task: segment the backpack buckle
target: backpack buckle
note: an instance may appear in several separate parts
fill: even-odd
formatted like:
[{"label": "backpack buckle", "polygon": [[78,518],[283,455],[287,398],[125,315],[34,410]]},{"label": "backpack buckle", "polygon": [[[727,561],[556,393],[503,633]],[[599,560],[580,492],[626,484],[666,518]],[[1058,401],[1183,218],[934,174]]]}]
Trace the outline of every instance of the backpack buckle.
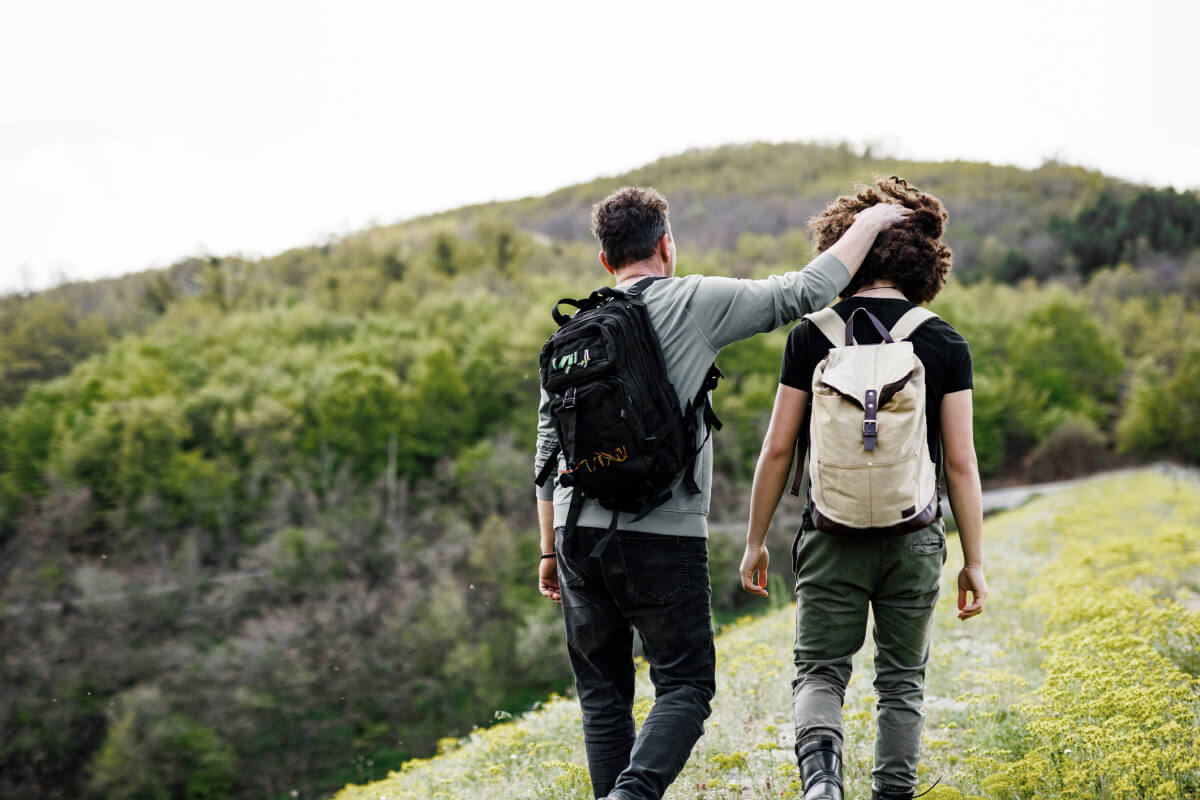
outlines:
[{"label": "backpack buckle", "polygon": [[876,436],[878,428],[877,420],[871,419],[863,420],[862,427],[864,436]]},{"label": "backpack buckle", "polygon": [[570,387],[566,392],[564,396],[562,408],[564,410],[568,410],[575,407],[575,399],[576,387]]},{"label": "backpack buckle", "polygon": [[709,369],[702,384],[702,391],[711,391],[716,389],[720,380],[724,377],[724,373],[714,362]]}]

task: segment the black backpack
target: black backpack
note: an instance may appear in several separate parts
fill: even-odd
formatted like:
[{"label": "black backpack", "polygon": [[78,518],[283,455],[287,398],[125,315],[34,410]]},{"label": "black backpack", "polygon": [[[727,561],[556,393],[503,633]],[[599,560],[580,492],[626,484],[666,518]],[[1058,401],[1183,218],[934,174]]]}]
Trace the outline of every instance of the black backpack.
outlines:
[{"label": "black backpack", "polygon": [[[648,278],[621,292],[604,286],[582,300],[560,299],[551,311],[560,328],[546,342],[540,353],[540,381],[550,398],[550,412],[560,443],[545,462],[535,481],[541,487],[556,467],[560,450],[565,457],[566,469],[559,474],[559,484],[574,489],[565,529],[573,532],[585,495],[614,513],[607,533],[614,532],[620,512],[634,513],[639,520],[671,497],[671,487],[683,472],[685,489],[694,494],[701,492],[694,478],[694,462],[703,444],[696,446],[697,410],[703,404],[705,429],[721,428],[707,396],[722,375],[714,363],[698,393],[681,414],[677,394],[669,381],[659,340],[650,322],[641,294],[656,278]],[[558,305],[572,305],[580,310],[570,317],[560,313]],[[606,535],[596,549],[597,555],[610,536]]]}]

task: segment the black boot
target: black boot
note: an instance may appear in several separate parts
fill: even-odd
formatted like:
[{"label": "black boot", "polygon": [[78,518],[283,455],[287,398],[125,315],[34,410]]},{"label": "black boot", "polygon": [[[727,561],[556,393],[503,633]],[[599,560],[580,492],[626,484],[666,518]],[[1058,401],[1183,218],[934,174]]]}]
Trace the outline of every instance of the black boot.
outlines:
[{"label": "black boot", "polygon": [[911,789],[901,789],[884,785],[879,788],[872,787],[872,800],[913,800],[915,792]]},{"label": "black boot", "polygon": [[797,745],[797,756],[803,783],[803,800],[843,800],[841,740],[833,735],[820,735],[807,738]]}]

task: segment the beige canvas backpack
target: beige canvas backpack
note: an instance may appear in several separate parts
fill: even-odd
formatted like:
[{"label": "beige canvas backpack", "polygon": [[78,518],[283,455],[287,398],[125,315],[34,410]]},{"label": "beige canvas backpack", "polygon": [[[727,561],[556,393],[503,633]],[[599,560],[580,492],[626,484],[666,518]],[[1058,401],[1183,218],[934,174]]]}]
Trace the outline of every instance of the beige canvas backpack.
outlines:
[{"label": "beige canvas backpack", "polygon": [[[835,533],[866,532],[904,533],[922,528],[934,521],[938,508],[936,471],[929,452],[926,417],[925,369],[908,338],[922,325],[937,315],[919,306],[905,313],[889,331],[865,308],[857,308],[846,322],[831,308],[806,316],[834,346],[814,370],[809,425],[809,498],[814,523],[819,530]],[[864,314],[884,340],[878,344],[858,344],[853,335],[855,319]]]}]

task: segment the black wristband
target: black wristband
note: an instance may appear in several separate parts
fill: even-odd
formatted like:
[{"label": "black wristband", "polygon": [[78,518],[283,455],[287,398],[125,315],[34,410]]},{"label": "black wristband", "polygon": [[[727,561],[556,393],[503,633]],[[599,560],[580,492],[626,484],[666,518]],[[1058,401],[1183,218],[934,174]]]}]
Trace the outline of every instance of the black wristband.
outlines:
[{"label": "black wristband", "polygon": [[543,553],[540,558],[543,560],[550,558],[556,558],[556,553],[552,552],[550,553]]}]

